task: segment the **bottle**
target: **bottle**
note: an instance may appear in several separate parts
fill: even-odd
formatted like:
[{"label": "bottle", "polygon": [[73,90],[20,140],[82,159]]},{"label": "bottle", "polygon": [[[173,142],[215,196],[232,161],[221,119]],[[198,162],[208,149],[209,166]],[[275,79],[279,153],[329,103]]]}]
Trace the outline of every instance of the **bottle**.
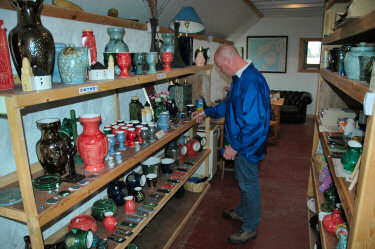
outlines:
[{"label": "bottle", "polygon": [[146,103],[145,106],[144,110],[145,108],[145,116],[146,122],[151,122],[152,120],[152,111],[150,107],[150,105],[147,101]]},{"label": "bottle", "polygon": [[323,53],[321,64],[321,68],[325,69],[329,69],[329,63],[330,59],[329,56],[330,58],[329,52],[326,48],[325,50],[324,48]]},{"label": "bottle", "polygon": [[91,65],[94,65],[97,61],[97,53],[95,35],[94,37],[93,30],[91,29],[84,29],[82,32],[82,45],[83,47],[88,46],[90,51]]},{"label": "bottle", "polygon": [[141,103],[139,102],[139,98],[137,96],[133,96],[129,105],[130,120],[137,120],[141,122],[142,120],[142,113],[141,111],[143,107]]}]

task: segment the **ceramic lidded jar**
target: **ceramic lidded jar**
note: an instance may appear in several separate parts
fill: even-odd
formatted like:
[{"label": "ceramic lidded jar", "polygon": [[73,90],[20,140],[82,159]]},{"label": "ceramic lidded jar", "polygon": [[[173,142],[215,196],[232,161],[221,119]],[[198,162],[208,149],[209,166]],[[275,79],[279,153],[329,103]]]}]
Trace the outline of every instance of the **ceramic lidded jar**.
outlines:
[{"label": "ceramic lidded jar", "polygon": [[344,64],[345,74],[348,79],[355,80],[360,80],[361,70],[361,65],[360,56],[375,56],[375,47],[371,47],[366,44],[365,42],[361,42],[358,47],[351,47],[350,52],[347,52],[344,60]]},{"label": "ceramic lidded jar", "polygon": [[59,53],[58,60],[58,66],[62,82],[66,84],[77,84],[84,83],[87,79],[87,70],[91,63],[89,57],[89,52],[88,47],[77,47],[73,44],[69,44],[67,48],[65,48]]},{"label": "ceramic lidded jar", "polygon": [[107,212],[112,212],[115,214],[117,214],[117,207],[113,199],[101,199],[94,202],[91,211],[92,209],[92,216],[98,221],[103,221],[105,217],[104,214]]},{"label": "ceramic lidded jar", "polygon": [[9,46],[15,67],[19,76],[21,76],[22,61],[25,57],[29,59],[34,74],[39,76],[52,75],[54,66],[55,56],[55,49],[53,35],[42,25],[40,15],[43,3],[43,0],[13,0],[9,3],[14,7],[17,12],[17,24],[15,28],[10,31],[8,36]]},{"label": "ceramic lidded jar", "polygon": [[68,249],[84,249],[91,248],[93,243],[94,237],[93,233],[90,229],[86,231],[80,229],[74,228],[69,232],[67,233],[64,239],[65,248]]},{"label": "ceramic lidded jar", "polygon": [[88,114],[78,117],[83,126],[83,131],[77,139],[77,147],[78,151],[82,158],[85,164],[84,168],[88,171],[96,171],[105,168],[104,161],[108,151],[108,140],[106,136],[100,131],[98,125],[101,120],[101,116],[98,114]]},{"label": "ceramic lidded jar", "polygon": [[65,175],[66,171],[65,167],[68,161],[68,157],[66,151],[66,143],[65,139],[58,134],[58,129],[60,125],[60,120],[56,118],[49,118],[45,119],[37,120],[37,126],[41,131],[41,136],[40,140],[36,143],[36,151],[38,159],[44,170],[49,174],[56,174]]},{"label": "ceramic lidded jar", "polygon": [[125,33],[125,29],[120,27],[110,27],[106,29],[110,37],[110,41],[109,42],[105,47],[105,52],[110,53],[118,53],[129,52],[129,48],[128,47],[123,40],[122,40]]},{"label": "ceramic lidded jar", "polygon": [[160,113],[157,124],[158,128],[164,131],[169,131],[169,130],[171,126],[171,124],[169,118],[169,113],[167,112],[164,112]]}]

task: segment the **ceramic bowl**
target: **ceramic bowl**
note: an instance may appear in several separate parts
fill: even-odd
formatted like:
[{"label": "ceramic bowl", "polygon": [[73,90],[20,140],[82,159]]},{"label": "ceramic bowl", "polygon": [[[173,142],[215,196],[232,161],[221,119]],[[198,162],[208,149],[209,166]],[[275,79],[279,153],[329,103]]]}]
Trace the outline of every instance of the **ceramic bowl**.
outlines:
[{"label": "ceramic bowl", "polygon": [[142,166],[143,172],[145,175],[149,174],[153,174],[151,173],[158,175],[159,168],[160,162],[161,164],[161,159],[157,157],[151,157],[149,158],[143,162],[142,161]]}]

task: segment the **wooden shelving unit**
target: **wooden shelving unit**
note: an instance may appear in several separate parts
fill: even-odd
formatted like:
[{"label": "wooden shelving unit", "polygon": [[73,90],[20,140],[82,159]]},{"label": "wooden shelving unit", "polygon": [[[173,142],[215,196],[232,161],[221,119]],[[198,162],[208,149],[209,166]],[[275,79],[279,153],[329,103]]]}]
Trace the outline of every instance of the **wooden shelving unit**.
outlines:
[{"label": "wooden shelving unit", "polygon": [[[29,165],[21,110],[25,107],[49,103],[49,109],[58,101],[75,98],[79,101],[84,101],[91,98],[95,98],[98,93],[107,92],[114,95],[114,110],[117,120],[120,116],[119,100],[117,91],[123,91],[130,87],[181,76],[192,77],[196,81],[201,78],[196,75],[205,75],[210,78],[212,64],[201,68],[195,66],[182,69],[175,69],[170,72],[159,72],[153,75],[134,76],[129,78],[102,82],[88,82],[78,85],[54,85],[52,89],[25,93],[18,89],[0,91],[0,98],[5,104],[10,130],[17,172],[0,178],[0,188],[2,189],[16,186],[20,186],[23,202],[7,207],[0,207],[0,215],[8,218],[27,223],[33,248],[43,248],[44,241],[42,235],[42,227],[59,219],[81,201],[90,196],[114,179],[132,168],[140,162],[160,149],[173,139],[189,130],[191,135],[195,134],[196,121],[192,120],[180,125],[173,126],[167,135],[137,152],[130,149],[122,152],[122,156],[126,159],[112,169],[106,168],[97,172],[99,177],[68,196],[61,198],[60,202],[50,206],[44,202],[53,195],[32,188],[32,179],[44,173],[38,163]],[[198,162],[184,179],[176,187],[174,191],[181,187],[183,183],[204,160],[208,168],[210,150],[201,153]],[[86,98],[80,98],[79,89],[83,87],[90,87],[97,86],[97,91],[86,94]],[[164,206],[175,192],[163,199],[159,207]],[[61,183],[60,190],[68,189],[71,184]],[[207,134],[209,134],[209,125],[210,119],[206,119],[205,125]],[[84,172],[83,165],[77,164],[77,172]],[[127,243],[133,240],[135,236],[128,238]],[[150,215],[150,221],[154,215]]]},{"label": "wooden shelving unit", "polygon": [[[320,142],[327,160],[334,181],[342,203],[343,209],[347,218],[350,229],[347,248],[350,249],[366,249],[375,248],[375,183],[373,180],[375,176],[375,149],[374,145],[375,137],[375,124],[373,121],[373,114],[367,118],[367,125],[358,182],[352,191],[348,190],[349,183],[342,178],[336,176],[335,172],[334,161],[331,156],[328,145],[326,133],[319,131],[319,112],[323,109],[332,107],[335,108],[361,108],[365,94],[369,91],[367,83],[359,81],[352,81],[329,70],[321,68],[319,81],[316,114],[316,120],[312,154],[314,154]],[[329,45],[354,44],[361,42],[366,42],[370,43],[375,41],[375,10],[353,22],[345,24],[336,31],[323,38],[323,46]],[[314,195],[317,200],[317,210],[320,210],[320,203],[324,200],[322,193],[318,192],[317,187],[319,183],[317,179],[318,173],[313,163],[311,163],[309,190],[314,189]],[[324,249],[332,249],[336,248],[337,240],[334,235],[328,234],[320,224],[321,241]],[[323,29],[323,34],[328,33],[332,29],[335,15],[326,9],[324,24]],[[327,3],[331,5],[339,1],[330,0]]]}]

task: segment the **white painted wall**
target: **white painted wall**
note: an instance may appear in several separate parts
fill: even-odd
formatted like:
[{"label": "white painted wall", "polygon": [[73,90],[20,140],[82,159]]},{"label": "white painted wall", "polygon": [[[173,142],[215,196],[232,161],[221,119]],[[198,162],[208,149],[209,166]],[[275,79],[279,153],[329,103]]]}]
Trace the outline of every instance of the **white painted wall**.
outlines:
[{"label": "white painted wall", "polygon": [[263,73],[271,89],[306,91],[311,93],[313,98],[313,102],[307,106],[307,114],[315,114],[315,109],[317,92],[318,78],[318,73],[298,73],[299,40],[301,38],[317,38],[322,37],[322,31],[323,17],[307,17],[303,18],[297,17],[272,17],[264,17],[242,35],[239,39],[235,40],[235,46],[240,47],[244,47],[244,51],[246,51],[246,36],[288,36],[287,69],[287,73]]},{"label": "white painted wall", "polygon": [[[71,100],[61,101],[57,107],[56,103],[49,105],[37,106],[30,108],[25,108],[23,112],[23,121],[29,160],[31,164],[37,162],[37,158],[35,150],[35,145],[40,137],[40,132],[36,126],[36,121],[43,118],[52,118],[56,117],[62,119],[65,117],[69,118],[69,110],[75,109],[77,116],[89,113],[100,113],[102,116],[102,121],[101,128],[115,119],[113,108],[113,96],[100,93],[98,98],[81,102]],[[96,41],[98,56],[98,60],[103,63],[103,58],[102,54],[105,46],[109,40],[107,33],[107,26],[101,25],[48,17],[42,17],[42,23],[53,34],[55,42],[73,43],[80,47],[81,41],[82,30],[89,27],[93,29]],[[0,233],[7,236],[0,236],[0,248],[24,248],[23,236],[28,234],[27,226],[23,224],[0,217]],[[16,170],[7,117],[0,115],[0,177]],[[149,51],[150,43],[150,33],[138,30],[126,29],[124,40],[127,44],[131,52],[144,52]],[[104,196],[106,192],[105,190],[93,198],[83,205],[72,208],[74,211],[54,225],[50,227],[43,232],[44,238],[48,237],[61,227],[69,222],[71,218],[77,215],[90,207],[94,201]],[[137,88],[120,93],[120,101],[121,119],[129,120],[128,107],[131,96],[138,95],[142,103],[146,102],[141,88]],[[16,12],[2,9],[0,9],[0,16],[4,21],[4,26],[8,32],[15,27],[17,21]],[[212,54],[219,45],[218,43],[195,40],[194,48],[210,46]],[[165,90],[169,84],[156,85],[157,90]],[[78,133],[82,133],[82,126],[78,124]],[[213,72],[213,77],[216,77],[215,72]],[[13,73],[16,73],[13,67]]]}]

